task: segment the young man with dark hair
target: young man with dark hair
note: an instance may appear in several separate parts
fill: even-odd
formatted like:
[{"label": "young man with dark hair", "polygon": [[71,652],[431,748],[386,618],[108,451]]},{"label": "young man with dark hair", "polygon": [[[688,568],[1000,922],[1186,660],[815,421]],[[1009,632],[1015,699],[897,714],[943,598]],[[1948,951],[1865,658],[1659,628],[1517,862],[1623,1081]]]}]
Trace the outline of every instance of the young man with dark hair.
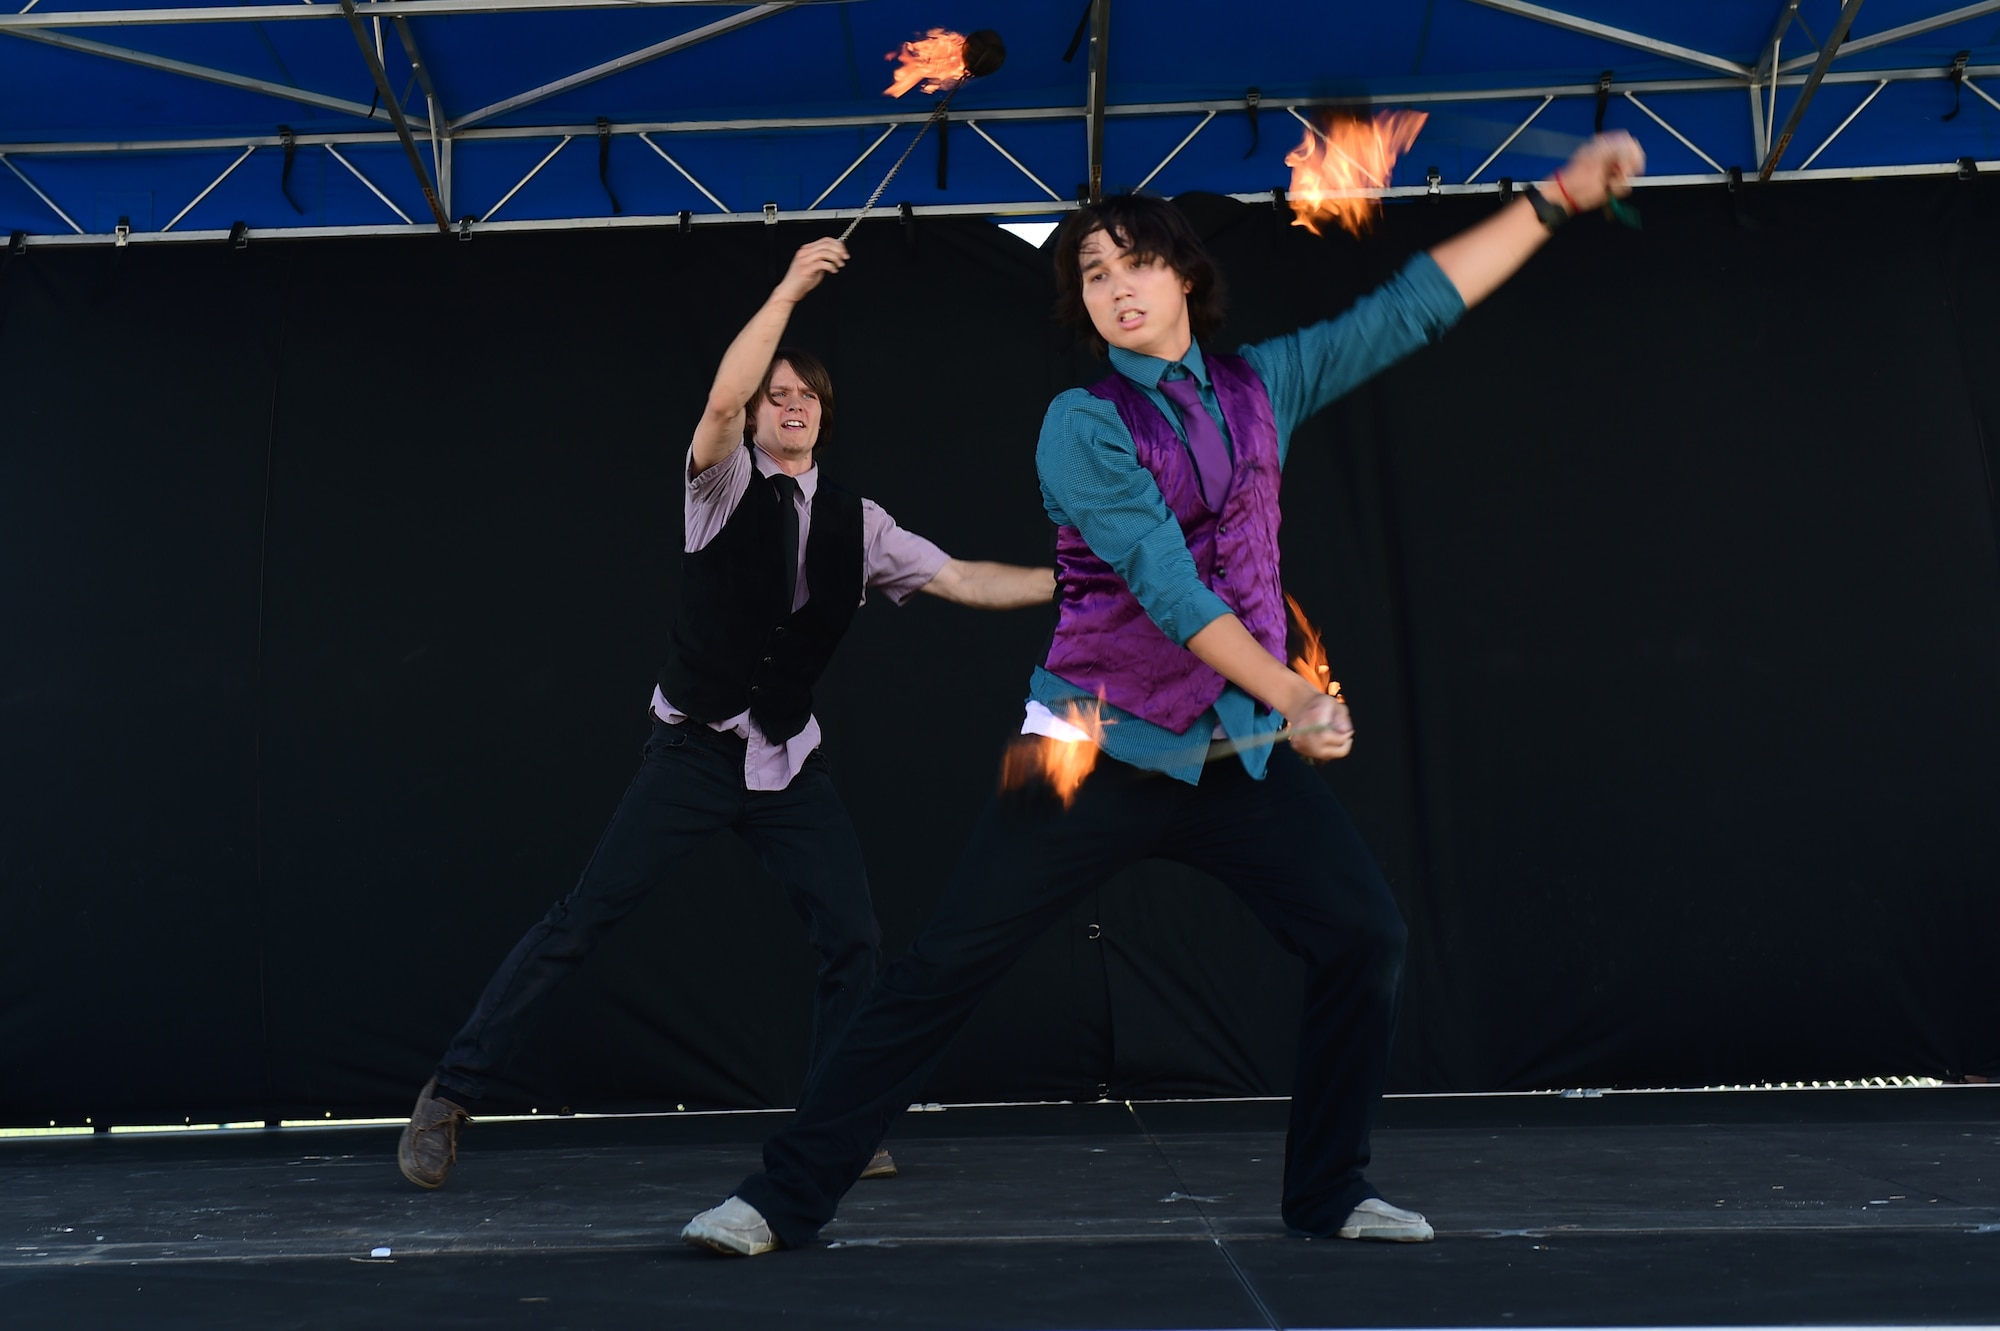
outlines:
[{"label": "young man with dark hair", "polygon": [[[1313,413],[1442,333],[1522,265],[1569,212],[1596,208],[1644,167],[1630,136],[1610,133],[1586,143],[1548,184],[1424,255],[1338,318],[1225,355],[1199,346],[1221,323],[1221,283],[1192,228],[1168,202],[1122,197],[1078,210],[1055,249],[1061,308],[1107,350],[1114,374],[1094,386],[1061,394],[1046,415],[1036,456],[1046,509],[1057,524],[1061,614],[1047,660],[1032,676],[1022,743],[1098,743],[1100,758],[1068,802],[1044,787],[1001,792],[987,807],[929,926],[863,1003],[789,1125],[765,1143],[764,1170],[682,1230],[685,1241],[748,1256],[808,1242],[828,1220],[923,1075],[987,989],[1078,896],[1144,857],[1170,858],[1221,878],[1308,968],[1280,1208],[1291,1231],[1314,1237],[1425,1242],[1433,1233],[1424,1216],[1385,1203],[1363,1176],[1400,998],[1406,931],[1386,882],[1343,810],[1306,763],[1346,756],[1355,736],[1347,708],[1285,665],[1286,616],[1278,565],[1279,478],[1293,430]],[[1100,699],[1106,723],[1095,737],[1071,722]]]},{"label": "young man with dark hair", "polygon": [[[977,608],[1002,609],[1044,604],[1053,597],[1053,570],[951,559],[933,543],[901,528],[877,504],[821,481],[815,458],[833,423],[832,381],[816,357],[778,345],[793,306],[848,259],[839,241],[821,240],[802,246],[771,297],[726,349],[682,473],[685,526],[682,603],[650,706],[654,723],[644,759],[576,887],[524,936],[496,973],[421,1094],[398,1149],[404,1176],[425,1189],[441,1186],[455,1161],[458,1125],[483,1104],[493,1079],[549,991],[700,842],[725,827],[739,832],[784,889],[821,957],[809,1067],[816,1070],[877,973],[879,938],[858,841],[821,756],[811,690],[870,588],[900,603],[919,590]],[[876,1152],[868,1173],[893,1174],[887,1152]]]}]

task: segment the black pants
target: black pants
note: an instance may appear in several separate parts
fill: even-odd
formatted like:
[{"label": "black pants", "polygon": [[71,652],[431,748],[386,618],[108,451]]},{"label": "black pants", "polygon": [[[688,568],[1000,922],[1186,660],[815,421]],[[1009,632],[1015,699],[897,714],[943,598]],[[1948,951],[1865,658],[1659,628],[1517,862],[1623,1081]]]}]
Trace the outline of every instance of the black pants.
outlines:
[{"label": "black pants", "polygon": [[745,740],[690,722],[673,727],[656,721],[641,765],[575,888],[520,940],[490,981],[436,1070],[439,1086],[458,1096],[481,1100],[545,995],[580,966],[594,945],[652,890],[668,881],[673,867],[708,836],[726,827],[738,831],[785,890],[821,959],[813,1025],[812,1065],[816,1068],[876,978],[880,942],[857,837],[817,750],[784,791],[749,791],[744,782]]},{"label": "black pants", "polygon": [[1285,1163],[1282,1212],[1291,1228],[1318,1236],[1336,1230],[1357,1203],[1376,1194],[1363,1177],[1401,990],[1406,931],[1384,879],[1343,810],[1304,761],[1282,748],[1273,753],[1265,781],[1253,781],[1236,762],[1217,763],[1196,787],[1103,758],[1067,811],[1042,787],[996,796],[985,811],[932,920],[908,954],[894,963],[856,1013],[789,1125],[764,1144],[764,1169],[737,1189],[788,1246],[808,1242],[828,1220],[900,1110],[987,990],[1078,897],[1136,860],[1160,856],[1209,872],[1235,891],[1308,970]]}]

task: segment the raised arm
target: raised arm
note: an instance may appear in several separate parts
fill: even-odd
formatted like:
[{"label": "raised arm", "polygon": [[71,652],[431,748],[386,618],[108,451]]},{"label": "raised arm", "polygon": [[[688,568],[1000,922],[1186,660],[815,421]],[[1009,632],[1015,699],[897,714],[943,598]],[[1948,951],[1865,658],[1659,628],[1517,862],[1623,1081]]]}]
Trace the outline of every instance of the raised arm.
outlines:
[{"label": "raised arm", "polygon": [[[1522,196],[1485,221],[1432,248],[1430,255],[1454,285],[1467,309],[1480,302],[1511,277],[1550,236],[1528,199]],[[1580,147],[1562,169],[1538,187],[1544,198],[1572,213],[1597,209],[1612,195],[1623,196],[1631,192],[1630,178],[1644,172],[1644,153],[1628,133],[1614,131],[1598,135]]]},{"label": "raised arm", "polygon": [[950,559],[921,590],[959,604],[985,609],[1004,610],[1049,604],[1054,594],[1054,569],[1047,567],[1028,567],[996,562]]},{"label": "raised arm", "polygon": [[839,240],[824,239],[808,243],[797,251],[785,275],[765,303],[737,335],[724,354],[692,441],[691,474],[699,474],[728,457],[742,442],[748,404],[757,391],[786,328],[792,308],[830,273],[840,271],[849,254]]}]

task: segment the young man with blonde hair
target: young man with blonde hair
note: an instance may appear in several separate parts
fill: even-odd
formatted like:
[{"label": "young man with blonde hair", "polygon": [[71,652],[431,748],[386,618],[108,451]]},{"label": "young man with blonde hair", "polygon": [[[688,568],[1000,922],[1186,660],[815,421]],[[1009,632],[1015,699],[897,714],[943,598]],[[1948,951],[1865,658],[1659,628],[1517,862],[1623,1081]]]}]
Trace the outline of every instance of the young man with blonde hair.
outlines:
[{"label": "young man with blonde hair", "polygon": [[[857,838],[822,758],[812,688],[870,589],[901,603],[918,590],[978,608],[1006,609],[1047,603],[1054,592],[1052,569],[952,559],[933,543],[899,527],[877,504],[821,480],[816,458],[834,423],[832,381],[816,357],[779,345],[793,307],[848,259],[841,242],[822,239],[802,246],[769,299],[732,342],[722,360],[682,469],[685,529],[682,602],[650,708],[653,724],[644,759],[575,889],[528,931],[496,972],[419,1098],[399,1146],[399,1166],[409,1181],[428,1189],[442,1185],[456,1160],[458,1126],[481,1108],[496,1075],[548,994],[695,846],[725,827],[741,835],[786,893],[821,959],[814,1013],[809,1081],[877,973],[880,940]],[[893,1174],[887,1152],[874,1151],[867,1173]]]}]

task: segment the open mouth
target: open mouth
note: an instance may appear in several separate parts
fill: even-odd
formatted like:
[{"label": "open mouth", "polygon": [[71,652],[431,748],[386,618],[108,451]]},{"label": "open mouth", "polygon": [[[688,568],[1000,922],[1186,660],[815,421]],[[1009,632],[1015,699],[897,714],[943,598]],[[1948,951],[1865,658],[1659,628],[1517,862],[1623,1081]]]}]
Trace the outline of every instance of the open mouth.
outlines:
[{"label": "open mouth", "polygon": [[1145,312],[1139,309],[1128,309],[1117,312],[1116,320],[1120,329],[1130,329],[1138,326],[1144,322]]}]

